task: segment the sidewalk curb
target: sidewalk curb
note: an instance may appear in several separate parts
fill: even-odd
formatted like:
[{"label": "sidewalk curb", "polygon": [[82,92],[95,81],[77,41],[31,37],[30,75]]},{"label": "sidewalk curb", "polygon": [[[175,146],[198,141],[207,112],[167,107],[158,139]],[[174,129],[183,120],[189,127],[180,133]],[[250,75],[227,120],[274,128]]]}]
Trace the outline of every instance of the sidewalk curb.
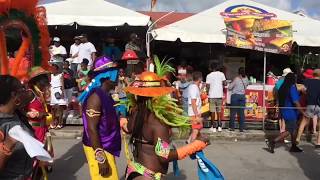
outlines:
[{"label": "sidewalk curb", "polygon": [[83,130],[66,130],[60,129],[62,130],[50,130],[50,131],[52,138],[59,139],[76,139],[81,138],[83,134]]},{"label": "sidewalk curb", "polygon": [[[279,131],[271,130],[266,131],[258,130],[248,130],[244,132],[246,133],[241,133],[237,130],[233,131],[232,132],[225,129],[221,132],[212,133],[207,129],[202,129],[201,134],[208,137],[212,141],[248,141],[248,142],[253,141],[263,141],[268,138],[272,138],[277,136],[278,134],[279,136]],[[80,127],[73,128],[68,127],[68,129],[52,130],[50,130],[52,138],[57,139],[81,139],[83,134],[83,129]],[[173,129],[172,131],[174,140],[185,140],[188,138],[188,134],[183,135],[179,137],[179,133],[177,129]],[[303,134],[302,140],[306,140],[306,136],[304,135]],[[315,136],[313,136],[313,139],[315,139]]]}]

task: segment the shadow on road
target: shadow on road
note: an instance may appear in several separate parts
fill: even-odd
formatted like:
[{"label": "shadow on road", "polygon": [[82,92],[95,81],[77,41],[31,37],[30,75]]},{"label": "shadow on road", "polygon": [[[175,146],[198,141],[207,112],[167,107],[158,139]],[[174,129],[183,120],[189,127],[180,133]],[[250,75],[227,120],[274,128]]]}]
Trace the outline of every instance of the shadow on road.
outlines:
[{"label": "shadow on road", "polygon": [[180,176],[174,176],[174,173],[172,172],[166,175],[165,178],[167,180],[183,180],[187,179],[185,174],[183,170],[181,170],[180,174],[181,172]]},{"label": "shadow on road", "polygon": [[76,144],[71,148],[62,156],[54,161],[53,172],[49,175],[49,179],[74,180],[77,180],[77,177],[75,175],[78,171],[86,162],[86,158],[83,151],[83,144],[80,140],[80,142]]},{"label": "shadow on road", "polygon": [[[181,175],[179,176],[174,176],[173,172],[170,173],[166,175],[164,179],[167,180],[186,180],[186,174],[185,176],[184,171],[181,171]],[[125,176],[124,175],[119,179],[121,180],[125,180]]]},{"label": "shadow on road", "polygon": [[313,145],[309,144],[306,145],[304,145],[298,146],[302,148],[303,148],[304,152],[302,153],[292,153],[290,154],[296,158],[297,158],[299,166],[304,172],[305,176],[309,178],[311,180],[319,180],[320,176],[319,166],[320,158],[320,150],[316,150]]}]

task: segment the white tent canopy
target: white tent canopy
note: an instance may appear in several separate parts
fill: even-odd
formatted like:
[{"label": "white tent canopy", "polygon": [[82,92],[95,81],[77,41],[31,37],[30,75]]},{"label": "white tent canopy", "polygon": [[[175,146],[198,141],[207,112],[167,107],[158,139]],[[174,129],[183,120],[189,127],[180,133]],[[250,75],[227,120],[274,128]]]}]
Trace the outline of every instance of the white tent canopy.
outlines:
[{"label": "white tent canopy", "polygon": [[250,0],[229,0],[214,7],[177,22],[171,24],[161,28],[153,30],[152,33],[153,37],[157,40],[170,41],[175,41],[179,39],[183,42],[191,42],[214,43],[226,43],[226,28],[223,17],[219,14],[229,7],[237,5],[248,5],[260,8],[270,13],[273,13],[277,15],[276,19],[283,20],[288,20],[292,21],[293,27],[293,36],[294,40],[298,45],[303,46],[320,46],[320,35],[319,31],[320,27],[320,21],[315,20],[311,18],[305,17],[300,16],[292,13],[267,6]]},{"label": "white tent canopy", "polygon": [[56,1],[44,0],[40,1],[40,5],[45,7],[47,13],[48,25],[72,25],[75,23],[85,26],[100,26],[104,27],[117,26],[121,26],[127,23],[128,25],[133,26],[147,26],[150,20],[150,17],[142,14],[122,7],[103,0],[66,0]]}]

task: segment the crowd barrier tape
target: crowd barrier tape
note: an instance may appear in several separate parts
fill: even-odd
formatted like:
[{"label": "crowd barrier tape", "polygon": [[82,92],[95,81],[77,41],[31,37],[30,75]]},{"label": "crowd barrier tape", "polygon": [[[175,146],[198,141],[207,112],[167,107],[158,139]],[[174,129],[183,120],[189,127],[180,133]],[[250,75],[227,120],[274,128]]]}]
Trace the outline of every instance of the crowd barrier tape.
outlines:
[{"label": "crowd barrier tape", "polygon": [[[232,108],[242,109],[246,109],[250,110],[254,108],[253,107],[241,106],[214,106],[217,108],[231,109]],[[266,110],[267,109],[299,109],[297,110],[301,109],[304,110],[308,108],[306,107],[265,107]],[[255,108],[263,109],[264,107],[262,106],[258,106],[256,107]]]}]

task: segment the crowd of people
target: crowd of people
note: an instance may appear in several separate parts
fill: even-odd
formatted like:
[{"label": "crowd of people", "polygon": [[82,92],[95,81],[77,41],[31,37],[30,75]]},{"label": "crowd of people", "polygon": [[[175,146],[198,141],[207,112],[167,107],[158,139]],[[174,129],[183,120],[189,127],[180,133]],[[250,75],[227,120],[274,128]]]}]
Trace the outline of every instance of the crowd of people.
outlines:
[{"label": "crowd of people", "polygon": [[[308,69],[303,73],[304,79],[300,81],[304,83],[299,85],[297,83],[297,76],[292,72],[290,68],[283,69],[283,78],[276,83],[275,88],[275,95],[279,98],[277,98],[279,106],[280,112],[280,135],[274,139],[270,139],[266,141],[269,149],[271,153],[274,153],[275,144],[279,142],[284,140],[284,138],[290,135],[291,137],[291,142],[292,146],[290,150],[292,152],[302,152],[303,150],[298,147],[302,134],[306,128],[309,133],[317,134],[317,126],[320,115],[319,113],[320,101],[320,69]],[[315,148],[320,148],[320,133],[318,129],[317,139],[315,143]],[[310,132],[308,127],[311,118],[313,123],[312,129]]]},{"label": "crowd of people", "polygon": [[[28,158],[22,160],[21,156],[32,157],[24,151],[18,151],[16,147],[27,148],[27,146],[19,146],[19,142],[5,136],[10,135],[10,128],[17,125],[26,129],[26,133],[35,137],[39,141],[46,145],[45,151],[49,160],[53,155],[52,146],[50,139],[49,129],[61,129],[65,124],[65,120],[69,117],[82,118],[84,129],[83,143],[92,179],[118,179],[118,175],[114,157],[120,155],[122,141],[125,145],[128,164],[126,175],[126,179],[138,179],[142,176],[154,179],[160,179],[168,170],[168,163],[182,159],[206,148],[209,143],[201,134],[206,119],[210,120],[209,131],[213,133],[222,132],[226,127],[230,131],[235,131],[235,120],[239,118],[239,131],[244,134],[246,130],[245,122],[246,90],[250,83],[244,67],[239,67],[238,74],[231,82],[227,81],[222,65],[215,62],[211,63],[209,68],[211,72],[204,78],[202,72],[195,70],[184,61],[175,69],[164,62],[154,64],[165,67],[156,67],[156,72],[151,72],[145,67],[146,62],[142,60],[136,64],[134,69],[129,76],[126,66],[120,66],[119,60],[121,55],[120,49],[115,46],[112,38],[108,39],[108,45],[103,50],[103,56],[97,57],[96,47],[88,40],[87,35],[83,34],[75,37],[68,54],[59,37],[54,37],[49,49],[51,57],[50,62],[52,67],[50,72],[46,71],[40,67],[35,67],[31,69],[28,80],[23,85],[15,77],[1,75],[0,86],[5,86],[9,89],[1,88],[0,109],[0,138],[2,142],[0,146],[0,178],[9,177],[21,177],[26,178],[39,175],[32,173],[36,163],[44,172],[50,169],[51,165],[42,161]],[[310,133],[317,134],[317,125],[320,115],[320,69],[313,70],[309,69],[304,72],[304,79],[302,84],[297,84],[297,78],[290,68],[286,68],[274,88],[274,95],[280,110],[280,135],[274,139],[265,140],[270,151],[274,153],[275,145],[290,135],[292,146],[290,152],[302,152],[298,145],[305,129],[312,119],[313,127]],[[178,148],[174,147],[171,142],[171,128],[177,128],[182,132],[187,132],[191,129],[185,146]],[[222,122],[222,111],[224,107],[225,87],[230,94],[230,100],[227,105],[230,110],[229,126],[224,126]],[[130,34],[130,41],[126,44],[125,50],[142,51],[137,42],[138,38],[137,34]],[[204,117],[203,102],[208,100],[210,117]],[[124,137],[121,141],[121,131],[130,136],[129,143]],[[320,134],[318,129],[318,135],[315,147],[320,148]],[[13,165],[16,160],[25,166],[17,166]],[[14,172],[5,168],[10,167],[16,168]],[[133,147],[130,152],[129,144]]]},{"label": "crowd of people", "polygon": [[[51,129],[62,129],[67,118],[78,118],[82,116],[81,109],[76,103],[76,99],[87,87],[91,80],[93,63],[97,58],[97,51],[93,43],[89,42],[86,34],[82,34],[74,37],[74,43],[70,46],[68,54],[66,49],[61,43],[61,39],[55,36],[52,40],[52,44],[49,48],[50,54],[51,56],[50,63],[53,67],[50,77],[50,84],[51,94],[49,102],[52,108],[52,113],[54,116],[54,120],[50,126]],[[120,61],[121,51],[114,43],[114,39],[110,37],[107,40],[107,44],[103,49],[101,53],[103,56],[109,58],[113,61]],[[133,33],[130,36],[130,41],[125,45],[125,50],[133,50],[137,52],[142,50],[139,46],[137,34]],[[118,95],[120,95],[120,99],[125,98],[125,94],[122,92],[118,93],[118,91],[122,91],[124,85],[128,85],[129,81],[127,80],[134,79],[134,72],[130,79],[127,78],[118,82],[120,83],[116,90]],[[124,77],[123,74],[124,70],[122,69],[120,74]],[[123,87],[119,88],[121,84]]]}]

